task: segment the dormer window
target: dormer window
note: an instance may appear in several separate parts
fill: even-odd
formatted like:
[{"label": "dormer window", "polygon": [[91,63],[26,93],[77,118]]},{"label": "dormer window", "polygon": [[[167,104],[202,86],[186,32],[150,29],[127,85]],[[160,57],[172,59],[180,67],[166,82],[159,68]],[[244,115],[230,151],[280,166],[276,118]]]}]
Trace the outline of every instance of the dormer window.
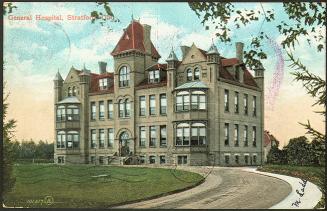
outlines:
[{"label": "dormer window", "polygon": [[149,71],[149,82],[152,83],[156,83],[160,82],[160,74],[159,70],[152,70],[154,71]]},{"label": "dormer window", "polygon": [[108,88],[108,78],[102,78],[104,79],[99,79],[99,86],[100,90],[107,90]]}]

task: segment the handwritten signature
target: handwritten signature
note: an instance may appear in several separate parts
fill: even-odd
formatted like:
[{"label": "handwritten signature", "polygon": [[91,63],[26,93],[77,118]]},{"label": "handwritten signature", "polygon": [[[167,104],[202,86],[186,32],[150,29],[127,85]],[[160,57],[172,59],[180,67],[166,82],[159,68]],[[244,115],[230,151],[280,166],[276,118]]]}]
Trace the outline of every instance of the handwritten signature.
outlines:
[{"label": "handwritten signature", "polygon": [[301,202],[301,198],[304,196],[305,190],[305,188],[307,184],[307,180],[302,179],[301,178],[302,182],[299,182],[302,187],[302,188],[296,190],[296,192],[299,196],[299,199],[292,203],[292,206],[300,207],[299,206]]}]

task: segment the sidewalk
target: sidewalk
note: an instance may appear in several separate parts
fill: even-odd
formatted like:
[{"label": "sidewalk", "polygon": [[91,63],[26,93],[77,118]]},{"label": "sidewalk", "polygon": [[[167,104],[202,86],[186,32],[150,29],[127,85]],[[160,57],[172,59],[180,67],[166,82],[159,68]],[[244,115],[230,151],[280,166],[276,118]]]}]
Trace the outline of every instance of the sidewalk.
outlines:
[{"label": "sidewalk", "polygon": [[314,184],[308,181],[303,181],[302,179],[289,176],[276,174],[272,173],[257,171],[256,168],[242,168],[244,171],[253,172],[255,173],[273,177],[283,180],[290,184],[292,188],[292,191],[285,199],[271,207],[270,209],[313,209],[318,203],[322,197],[322,193],[318,187]]}]

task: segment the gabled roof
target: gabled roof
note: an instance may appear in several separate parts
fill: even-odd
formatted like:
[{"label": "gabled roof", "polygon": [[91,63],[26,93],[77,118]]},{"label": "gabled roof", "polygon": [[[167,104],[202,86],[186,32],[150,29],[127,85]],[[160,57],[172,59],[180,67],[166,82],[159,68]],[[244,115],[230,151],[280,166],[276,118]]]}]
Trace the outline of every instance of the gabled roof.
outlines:
[{"label": "gabled roof", "polygon": [[68,97],[64,99],[57,103],[58,104],[79,104],[80,102],[76,96],[72,96]]},{"label": "gabled roof", "polygon": [[208,86],[204,83],[201,81],[195,81],[191,82],[188,82],[181,85],[175,88],[175,90],[190,89],[208,89]]},{"label": "gabled roof", "polygon": [[[129,25],[124,31],[124,32],[113,51],[112,50],[111,55],[115,55],[128,50],[137,50],[143,53],[145,53],[144,39],[144,32],[142,24],[141,24],[137,21],[133,20]],[[156,58],[160,58],[161,57],[158,52],[154,46],[152,42],[151,43],[151,55]]]},{"label": "gabled roof", "polygon": [[[109,93],[113,93],[114,91],[114,73],[107,73],[109,72],[102,74],[93,74],[91,75],[91,79],[90,94],[98,94]],[[104,78],[108,78],[113,79],[110,82],[112,84],[107,84],[109,85],[108,89],[104,90],[100,90],[99,83],[99,79],[103,79]],[[109,81],[107,82],[109,83]]]},{"label": "gabled roof", "polygon": [[276,145],[278,141],[279,142],[273,135],[268,132],[270,131],[265,130],[264,133],[264,147],[268,147],[267,146],[272,144],[272,142],[277,142],[275,143]]},{"label": "gabled roof", "polygon": [[167,68],[167,64],[163,64],[157,63],[147,68],[146,71],[156,70],[161,69],[162,70],[166,70]]}]

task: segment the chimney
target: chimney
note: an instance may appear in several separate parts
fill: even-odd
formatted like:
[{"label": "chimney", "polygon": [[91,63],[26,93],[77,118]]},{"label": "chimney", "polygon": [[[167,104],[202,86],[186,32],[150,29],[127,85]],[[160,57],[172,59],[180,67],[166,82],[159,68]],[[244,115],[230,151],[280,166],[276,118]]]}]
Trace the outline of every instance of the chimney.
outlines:
[{"label": "chimney", "polygon": [[243,62],[243,51],[244,43],[240,42],[236,42],[236,58],[240,61],[238,62]]},{"label": "chimney", "polygon": [[185,46],[180,46],[182,53],[182,59],[184,59],[186,54],[187,54],[190,48],[191,47]]},{"label": "chimney", "polygon": [[143,30],[144,34],[143,32],[144,37],[142,38],[145,40],[143,40],[146,53],[152,54],[151,53],[151,26],[146,24],[143,24]]},{"label": "chimney", "polygon": [[107,63],[102,61],[100,61],[98,62],[99,66],[99,73],[102,74],[106,73],[106,69]]}]

